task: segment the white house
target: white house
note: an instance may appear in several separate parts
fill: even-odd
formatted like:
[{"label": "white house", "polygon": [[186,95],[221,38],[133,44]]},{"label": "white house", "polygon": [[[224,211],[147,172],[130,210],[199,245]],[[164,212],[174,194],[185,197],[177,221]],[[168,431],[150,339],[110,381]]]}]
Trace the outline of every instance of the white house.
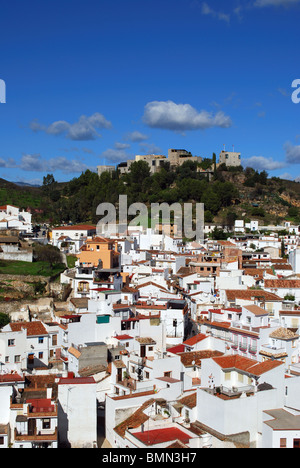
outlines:
[{"label": "white house", "polygon": [[23,210],[22,211],[17,207],[10,205],[5,205],[0,207],[0,230],[14,229],[20,231],[24,233],[32,233],[32,214]]},{"label": "white house", "polygon": [[289,408],[278,408],[264,411],[263,414],[262,437],[262,448],[276,448],[274,449],[283,448],[300,448],[300,413],[292,410]]},{"label": "white house", "polygon": [[75,254],[80,252],[80,249],[88,237],[91,237],[96,234],[96,227],[91,225],[81,224],[83,225],[72,225],[56,227],[52,229],[52,237],[51,242],[53,246],[57,247],[61,250],[71,253]]},{"label": "white house", "polygon": [[96,381],[91,377],[80,378],[66,377],[60,379],[58,383],[58,429],[60,446],[72,448],[93,448],[97,447],[97,422],[96,399]]},{"label": "white house", "polygon": [[263,411],[283,406],[284,400],[284,366],[282,362],[268,360],[264,363],[238,356],[222,356],[203,360],[202,365],[201,388],[197,387],[197,421],[224,436],[233,435],[239,435],[239,439],[246,441],[254,446],[259,446],[261,442],[259,435],[262,431]]}]

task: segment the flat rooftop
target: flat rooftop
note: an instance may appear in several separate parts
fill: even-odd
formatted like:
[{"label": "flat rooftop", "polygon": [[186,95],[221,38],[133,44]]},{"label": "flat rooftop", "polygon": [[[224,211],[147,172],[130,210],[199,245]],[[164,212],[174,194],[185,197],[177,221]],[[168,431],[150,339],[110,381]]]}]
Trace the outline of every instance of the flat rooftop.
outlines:
[{"label": "flat rooftop", "polygon": [[264,423],[271,427],[274,430],[300,430],[300,415],[295,415],[283,409],[273,409],[275,410],[270,410],[263,412],[275,419],[264,421]]},{"label": "flat rooftop", "polygon": [[191,438],[190,436],[178,428],[173,427],[164,429],[162,428],[148,431],[133,433],[136,438],[146,445],[150,446],[167,442],[171,442],[177,440],[178,440],[184,444],[187,444]]}]

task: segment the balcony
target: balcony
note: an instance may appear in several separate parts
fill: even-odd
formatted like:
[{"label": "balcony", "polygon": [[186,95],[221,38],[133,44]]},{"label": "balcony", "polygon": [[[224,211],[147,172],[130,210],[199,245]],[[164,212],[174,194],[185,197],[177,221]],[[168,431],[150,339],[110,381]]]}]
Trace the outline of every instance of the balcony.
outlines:
[{"label": "balcony", "polygon": [[246,343],[240,343],[239,345],[239,349],[240,351],[245,353],[245,351],[246,353],[248,348]]},{"label": "balcony", "polygon": [[17,431],[17,429],[14,430],[14,437],[16,441],[35,441],[44,442],[53,441],[57,441],[57,428],[56,426],[54,433],[42,433],[35,428],[33,432],[33,434],[24,434]]},{"label": "balcony", "polygon": [[255,393],[255,387],[251,385],[236,386],[228,387],[221,385],[220,387],[210,388],[203,388],[202,390],[206,391],[206,392],[219,397],[225,400],[233,398],[237,398],[241,397],[242,394],[246,394],[247,396],[252,395]]},{"label": "balcony", "polygon": [[286,348],[282,347],[273,346],[269,344],[265,345],[262,345],[260,351],[261,353],[271,357],[273,356],[275,357],[282,356],[286,355]]},{"label": "balcony", "polygon": [[41,407],[31,407],[30,405],[28,406],[27,415],[29,417],[40,418],[44,418],[57,417],[57,406],[53,405],[51,405],[48,407],[43,408]]},{"label": "balcony", "polygon": [[237,321],[233,321],[232,324],[232,326],[233,328],[247,331],[251,331],[257,333],[259,333],[260,329],[259,327],[253,327],[250,325],[246,325],[242,323]]},{"label": "balcony", "polygon": [[256,354],[258,349],[257,350],[257,346],[249,345],[248,348],[249,353],[254,354]]}]

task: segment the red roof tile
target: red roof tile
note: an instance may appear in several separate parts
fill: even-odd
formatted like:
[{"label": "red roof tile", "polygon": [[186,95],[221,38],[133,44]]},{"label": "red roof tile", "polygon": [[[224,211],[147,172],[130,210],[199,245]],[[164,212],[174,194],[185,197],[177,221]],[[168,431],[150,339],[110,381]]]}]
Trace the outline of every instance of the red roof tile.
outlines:
[{"label": "red roof tile", "polygon": [[128,335],[125,334],[123,335],[114,336],[115,339],[120,340],[129,340],[134,338]]},{"label": "red roof tile", "polygon": [[208,338],[208,336],[200,333],[200,334],[194,336],[183,342],[183,344],[188,346],[192,346],[199,342],[204,340],[204,339]]},{"label": "red roof tile", "polygon": [[38,321],[33,321],[35,322],[14,322],[10,323],[11,330],[14,331],[20,331],[23,329],[27,329],[27,336],[33,336],[48,335],[48,333],[42,322]]},{"label": "red roof tile", "polygon": [[132,434],[145,445],[150,446],[178,440],[186,445],[192,437],[184,432],[178,428],[174,427],[167,428],[163,428],[146,431]]},{"label": "red roof tile", "polygon": [[223,369],[229,369],[233,368],[245,371],[251,374],[258,376],[275,368],[283,364],[283,361],[277,361],[267,360],[263,362],[260,362],[237,355],[233,355],[231,356],[226,356],[211,358]]}]

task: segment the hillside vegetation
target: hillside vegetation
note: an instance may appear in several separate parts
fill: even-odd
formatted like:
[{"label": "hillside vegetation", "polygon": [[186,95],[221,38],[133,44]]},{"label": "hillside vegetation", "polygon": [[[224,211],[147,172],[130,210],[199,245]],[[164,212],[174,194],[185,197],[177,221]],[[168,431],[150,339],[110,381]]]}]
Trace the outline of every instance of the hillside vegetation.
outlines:
[{"label": "hillside vegetation", "polygon": [[216,168],[211,160],[204,160],[202,168],[212,167],[210,178],[206,172],[197,172],[198,164],[187,160],[181,167],[171,170],[169,163],[165,163],[160,172],[150,175],[149,165],[145,161],[134,162],[129,173],[122,175],[117,171],[111,173],[103,173],[100,177],[95,173],[88,170],[65,184],[57,183],[51,173],[44,177],[43,187],[21,187],[0,178],[0,204],[12,204],[32,211],[34,223],[49,221],[51,224],[97,222],[96,209],[101,202],[110,202],[117,206],[120,193],[128,196],[128,205],[137,202],[142,202],[148,205],[152,203],[173,203],[200,202],[205,204],[205,222],[215,222],[225,225],[233,225],[236,219],[252,220],[257,219],[263,224],[277,224],[284,220],[289,220],[300,225],[300,183],[269,177],[265,171],[260,172],[250,168],[227,168],[223,165]]}]

